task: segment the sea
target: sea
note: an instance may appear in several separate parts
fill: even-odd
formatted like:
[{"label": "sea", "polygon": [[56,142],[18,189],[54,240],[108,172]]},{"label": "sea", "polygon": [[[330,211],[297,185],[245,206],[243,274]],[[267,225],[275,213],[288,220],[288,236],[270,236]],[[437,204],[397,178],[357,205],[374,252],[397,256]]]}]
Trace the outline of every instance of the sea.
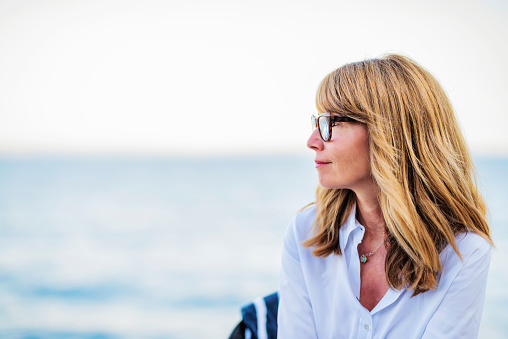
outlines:
[{"label": "sea", "polygon": [[[193,339],[198,338],[227,338],[241,318],[240,308],[253,300],[278,290],[282,239],[288,224],[299,209],[313,201],[317,180],[312,155],[273,155],[187,157],[77,157],[49,156],[0,158],[0,338],[74,338],[78,339],[145,338]],[[478,184],[489,206],[489,217],[496,247],[493,252],[483,316],[479,338],[508,338],[508,266],[505,261],[508,256],[508,158],[475,157],[478,174]]]}]

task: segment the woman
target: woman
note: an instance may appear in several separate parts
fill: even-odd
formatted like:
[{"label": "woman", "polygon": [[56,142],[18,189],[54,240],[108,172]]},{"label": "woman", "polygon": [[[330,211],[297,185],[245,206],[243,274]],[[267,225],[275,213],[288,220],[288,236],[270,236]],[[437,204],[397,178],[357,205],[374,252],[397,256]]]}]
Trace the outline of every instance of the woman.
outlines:
[{"label": "woman", "polygon": [[289,227],[284,241],[278,321],[279,339],[294,338],[477,338],[483,305],[492,242],[486,218],[486,207],[475,185],[473,164],[446,94],[431,74],[410,59],[397,55],[389,55],[383,58],[348,64],[327,75],[318,88],[316,100],[319,115],[313,118],[314,130],[308,141],[308,147],[316,152],[315,160],[320,186],[317,191],[316,202],[299,213]]}]

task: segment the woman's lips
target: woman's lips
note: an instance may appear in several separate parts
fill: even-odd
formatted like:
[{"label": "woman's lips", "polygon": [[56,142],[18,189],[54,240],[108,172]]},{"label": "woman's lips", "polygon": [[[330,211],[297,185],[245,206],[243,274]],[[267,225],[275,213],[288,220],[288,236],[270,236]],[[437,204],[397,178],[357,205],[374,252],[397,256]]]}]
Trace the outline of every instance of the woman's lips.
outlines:
[{"label": "woman's lips", "polygon": [[315,162],[316,166],[314,167],[318,168],[326,165],[331,163],[332,162],[321,161],[315,160]]}]

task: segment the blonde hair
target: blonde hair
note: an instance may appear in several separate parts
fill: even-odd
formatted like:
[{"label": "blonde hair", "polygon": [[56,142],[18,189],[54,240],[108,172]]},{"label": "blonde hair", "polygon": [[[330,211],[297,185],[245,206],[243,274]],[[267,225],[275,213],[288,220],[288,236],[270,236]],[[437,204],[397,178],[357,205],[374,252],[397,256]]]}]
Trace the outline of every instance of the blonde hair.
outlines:
[{"label": "blonde hair", "polygon": [[[438,275],[442,270],[439,254],[448,243],[460,255],[455,240],[456,235],[463,232],[475,232],[492,244],[489,227],[486,218],[486,206],[477,188],[473,164],[447,95],[433,76],[411,59],[398,55],[388,55],[384,57],[345,65],[326,76],[320,84],[316,98],[316,104],[319,111],[340,113],[366,124],[369,134],[371,171],[385,221],[389,245],[385,263],[386,278],[391,287],[397,289],[405,288],[412,289],[414,295],[436,288]],[[307,247],[313,247],[313,254],[322,257],[335,253],[340,255],[339,238],[339,229],[347,218],[355,202],[355,193],[346,189],[330,189],[318,187],[316,195],[317,216],[314,225],[314,236],[302,244]]]}]

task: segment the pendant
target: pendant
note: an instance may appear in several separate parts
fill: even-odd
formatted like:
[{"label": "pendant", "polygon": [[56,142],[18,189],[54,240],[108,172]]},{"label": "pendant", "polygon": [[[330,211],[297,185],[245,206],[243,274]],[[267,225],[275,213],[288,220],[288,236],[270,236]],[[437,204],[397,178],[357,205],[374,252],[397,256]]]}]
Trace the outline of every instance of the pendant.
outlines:
[{"label": "pendant", "polygon": [[366,263],[367,261],[367,255],[366,257],[363,253],[360,257],[360,262],[362,263]]}]

